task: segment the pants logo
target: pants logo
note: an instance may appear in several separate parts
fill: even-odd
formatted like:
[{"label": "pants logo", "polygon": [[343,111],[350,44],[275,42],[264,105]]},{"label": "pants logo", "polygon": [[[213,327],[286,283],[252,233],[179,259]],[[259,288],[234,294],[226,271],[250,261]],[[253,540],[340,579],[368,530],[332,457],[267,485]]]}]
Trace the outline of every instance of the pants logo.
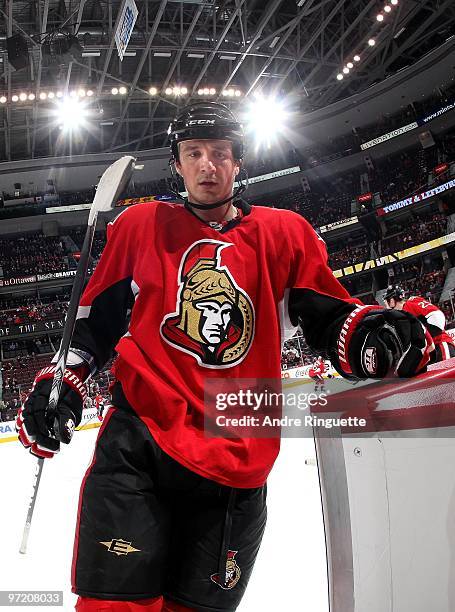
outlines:
[{"label": "pants logo", "polygon": [[235,587],[240,579],[241,575],[241,570],[235,559],[235,557],[238,551],[229,550],[227,555],[225,575],[220,577],[218,573],[210,575],[212,581],[224,590],[229,590]]},{"label": "pants logo", "polygon": [[107,547],[108,551],[115,554],[119,556],[122,555],[126,555],[131,552],[140,552],[140,550],[135,548],[131,546],[131,542],[124,541],[123,539],[113,539],[108,542],[101,542],[99,543]]}]

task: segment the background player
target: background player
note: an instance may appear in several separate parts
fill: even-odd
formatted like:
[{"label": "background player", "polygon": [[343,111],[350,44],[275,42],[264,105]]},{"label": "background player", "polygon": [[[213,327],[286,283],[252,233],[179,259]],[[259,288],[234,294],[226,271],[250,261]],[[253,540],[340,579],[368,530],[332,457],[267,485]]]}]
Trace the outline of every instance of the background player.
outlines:
[{"label": "background player", "polygon": [[[410,314],[362,304],[348,294],[329,269],[325,245],[304,218],[290,211],[251,206],[236,197],[233,187],[243,160],[243,129],[231,112],[221,104],[202,103],[183,108],[170,127],[172,160],[189,193],[184,205],[156,202],[127,208],[109,225],[107,245],[83,295],[58,410],[60,418],[70,415],[77,424],[81,418],[85,380],[106,363],[115,350],[118,354],[113,370],[112,404],[101,426],[92,462],[81,487],[72,576],[73,590],[80,595],[77,606],[80,612],[99,610],[157,612],[207,611],[232,612],[240,605],[258,551],[266,522],[266,480],[279,451],[279,438],[208,437],[204,435],[204,385],[208,379],[281,379],[280,363],[281,337],[280,304],[287,303],[290,322],[301,326],[312,349],[329,357],[341,374],[354,379],[389,375],[410,376],[425,369],[433,343],[420,322]],[[20,441],[36,455],[50,457],[60,449],[47,408],[53,372],[51,367],[40,372],[17,420]]]},{"label": "background player", "polygon": [[323,376],[326,370],[326,365],[323,358],[320,354],[314,362],[312,366],[309,370],[309,375],[315,382],[315,387],[314,389],[316,393],[319,389],[321,392],[324,391],[324,381]]},{"label": "background player", "polygon": [[431,363],[455,357],[455,344],[451,336],[445,331],[446,321],[444,313],[436,306],[422,297],[418,296],[413,296],[406,299],[404,290],[399,285],[391,285],[387,289],[384,295],[384,300],[386,304],[387,308],[411,313],[421,321],[427,328],[433,338],[435,349],[431,356]]}]

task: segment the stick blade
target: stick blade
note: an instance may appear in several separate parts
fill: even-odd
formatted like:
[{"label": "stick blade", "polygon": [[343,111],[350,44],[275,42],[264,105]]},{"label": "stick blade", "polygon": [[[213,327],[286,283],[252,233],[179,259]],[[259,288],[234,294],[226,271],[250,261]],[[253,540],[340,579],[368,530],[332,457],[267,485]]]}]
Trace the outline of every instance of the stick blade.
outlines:
[{"label": "stick blade", "polygon": [[95,196],[92,207],[93,212],[110,211],[114,206],[119,196],[128,183],[133,173],[135,158],[131,156],[123,156],[107,168],[101,177]]}]

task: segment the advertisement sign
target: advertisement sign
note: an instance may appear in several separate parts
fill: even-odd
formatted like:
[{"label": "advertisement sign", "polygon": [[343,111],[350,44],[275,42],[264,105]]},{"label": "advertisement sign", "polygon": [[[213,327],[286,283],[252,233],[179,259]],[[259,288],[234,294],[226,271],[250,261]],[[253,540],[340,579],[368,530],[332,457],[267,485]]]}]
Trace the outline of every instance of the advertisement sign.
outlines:
[{"label": "advertisement sign", "polygon": [[5,207],[10,206],[14,206],[25,205],[34,204],[35,202],[35,197],[23,197],[23,198],[5,199],[4,201],[4,205]]},{"label": "advertisement sign", "polygon": [[174,195],[170,194],[163,194],[161,195],[151,195],[133,198],[128,198],[120,200],[117,202],[116,206],[127,206],[134,205],[140,203],[162,202],[160,201],[169,202],[179,202],[178,198]]},{"label": "advertisement sign", "polygon": [[418,203],[455,187],[455,178],[431,189],[409,197],[389,205],[377,209],[378,216],[381,216],[408,206],[414,204]]},{"label": "advertisement sign", "polygon": [[33,275],[32,276],[20,277],[16,277],[4,279],[0,279],[0,287],[13,286],[32,283],[36,282],[36,277],[37,276]]},{"label": "advertisement sign", "polygon": [[449,166],[447,163],[441,163],[434,168],[434,171],[436,175],[439,175],[443,173],[448,170]]},{"label": "advertisement sign", "polygon": [[90,209],[93,203],[81,203],[83,204],[67,205],[57,206],[46,208],[45,212],[47,214],[76,211]]},{"label": "advertisement sign", "polygon": [[358,222],[358,218],[359,217],[355,216],[350,218],[341,220],[340,221],[336,221],[320,227],[319,230],[322,233],[342,227],[348,226],[354,224]]},{"label": "advertisement sign", "polygon": [[0,443],[5,442],[13,441],[17,441],[17,434],[15,430],[15,421],[7,421],[5,422],[0,422]]},{"label": "advertisement sign", "polygon": [[[300,166],[296,166],[292,167],[257,176],[249,179],[249,184],[252,184],[284,176],[295,173],[300,172]],[[236,181],[235,186],[237,186],[240,184]]]},{"label": "advertisement sign", "polygon": [[442,115],[451,110],[455,107],[455,102],[451,102],[429,115],[420,119],[419,120],[419,124],[422,125]]},{"label": "advertisement sign", "polygon": [[63,270],[56,272],[49,272],[49,273],[33,275],[25,277],[17,277],[2,279],[0,279],[0,287],[14,286],[27,284],[44,281],[55,279],[61,279],[74,277],[76,273],[76,270]]},{"label": "advertisement sign", "polygon": [[[248,183],[249,185],[288,175],[300,172],[301,168],[297,166],[292,167],[257,176],[248,179]],[[186,192],[180,192],[181,197],[187,197],[188,193]],[[234,188],[236,188],[241,184],[237,180],[234,184]]]},{"label": "advertisement sign", "polygon": [[360,203],[371,202],[373,198],[373,194],[372,192],[368,192],[357,196],[357,201]]},{"label": "advertisement sign", "polygon": [[74,277],[76,273],[76,270],[62,270],[64,271],[46,273],[44,274],[38,274],[37,277],[37,281],[44,281],[54,279],[67,278]]},{"label": "advertisement sign", "polygon": [[123,60],[124,54],[128,45],[131,36],[138,14],[138,10],[134,1],[135,0],[126,0],[123,7],[115,34],[115,40],[120,60]]},{"label": "advertisement sign", "polygon": [[396,137],[418,127],[417,122],[413,122],[409,124],[396,129],[388,133],[375,138],[365,143],[361,144],[361,149],[365,150],[386,141]]},{"label": "advertisement sign", "polygon": [[[302,367],[283,369],[281,373],[282,380],[291,379],[296,379],[303,378],[310,379],[309,370],[314,366],[310,365],[300,366]],[[325,379],[329,377],[339,377],[338,373],[331,365],[330,361],[326,360],[325,362],[326,366],[326,371],[323,377]]]}]

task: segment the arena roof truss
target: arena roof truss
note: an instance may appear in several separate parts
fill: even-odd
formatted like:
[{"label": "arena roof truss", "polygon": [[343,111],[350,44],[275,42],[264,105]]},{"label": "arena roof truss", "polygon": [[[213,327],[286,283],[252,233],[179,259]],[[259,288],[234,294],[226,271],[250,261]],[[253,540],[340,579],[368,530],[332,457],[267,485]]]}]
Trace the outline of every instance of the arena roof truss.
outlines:
[{"label": "arena roof truss", "polygon": [[[178,107],[192,100],[209,99],[223,101],[236,108],[259,92],[292,98],[295,108],[303,112],[317,109],[365,89],[417,60],[453,35],[455,22],[455,5],[452,0],[257,0],[136,0],[138,16],[123,62],[118,57],[114,36],[123,0],[0,0],[0,159],[7,160],[92,152],[143,149],[164,145],[168,125]],[[83,98],[89,110],[89,127],[66,141],[50,115],[58,92]],[[7,59],[6,38],[19,33],[27,43],[27,66],[16,71]],[[65,52],[63,44],[78,42]],[[384,16],[380,23],[376,18],[381,11]]]}]

